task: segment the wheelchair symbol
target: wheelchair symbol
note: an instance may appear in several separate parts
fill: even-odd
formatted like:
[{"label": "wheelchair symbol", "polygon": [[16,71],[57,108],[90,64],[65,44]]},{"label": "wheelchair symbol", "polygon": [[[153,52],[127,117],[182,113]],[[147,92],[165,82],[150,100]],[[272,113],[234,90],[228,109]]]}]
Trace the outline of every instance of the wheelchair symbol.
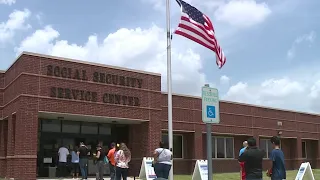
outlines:
[{"label": "wheelchair symbol", "polygon": [[215,118],[215,113],[216,115],[215,110],[215,106],[207,106],[207,118]]}]

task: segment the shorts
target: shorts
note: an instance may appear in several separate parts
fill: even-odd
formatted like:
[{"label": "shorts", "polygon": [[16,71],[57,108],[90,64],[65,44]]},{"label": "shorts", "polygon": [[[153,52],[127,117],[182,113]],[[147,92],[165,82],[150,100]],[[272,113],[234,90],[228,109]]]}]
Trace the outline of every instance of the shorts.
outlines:
[{"label": "shorts", "polygon": [[72,163],[72,173],[79,173],[80,171],[79,163]]}]

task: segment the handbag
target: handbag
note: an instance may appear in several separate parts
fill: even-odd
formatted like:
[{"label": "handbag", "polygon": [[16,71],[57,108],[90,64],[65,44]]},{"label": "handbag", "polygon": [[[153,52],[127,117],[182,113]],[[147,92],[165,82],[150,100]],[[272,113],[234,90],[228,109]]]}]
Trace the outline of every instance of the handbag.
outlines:
[{"label": "handbag", "polygon": [[163,150],[157,155],[156,160],[155,158],[152,162],[152,166],[153,168],[155,163],[156,164],[158,159],[160,155],[165,149],[163,147]]},{"label": "handbag", "polygon": [[104,162],[105,164],[109,164],[109,160],[107,156],[104,157]]}]

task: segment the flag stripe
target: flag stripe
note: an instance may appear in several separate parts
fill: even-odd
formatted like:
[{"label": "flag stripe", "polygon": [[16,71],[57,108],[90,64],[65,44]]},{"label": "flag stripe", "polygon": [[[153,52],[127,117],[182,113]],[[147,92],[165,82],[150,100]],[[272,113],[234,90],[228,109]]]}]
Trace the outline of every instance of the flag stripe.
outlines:
[{"label": "flag stripe", "polygon": [[216,43],[215,44],[215,39],[214,39],[207,34],[202,31],[202,29],[197,26],[196,26],[193,24],[185,21],[181,21],[181,23],[177,26],[182,28],[190,31],[191,31],[199,36],[200,36],[204,39],[210,43],[215,45]]},{"label": "flag stripe", "polygon": [[206,41],[201,40],[202,38],[197,35],[189,33],[191,32],[184,29],[177,29],[175,32],[175,34],[177,34],[185,37],[200,44],[201,45],[213,51],[215,51],[215,47],[210,44],[210,45],[206,43],[204,42]]},{"label": "flag stripe", "polygon": [[180,24],[181,23],[184,21],[188,22],[192,24],[202,30],[203,33],[207,34],[210,38],[215,39],[215,38],[214,34],[209,34],[205,27],[202,25],[189,19],[186,14],[186,16],[183,15],[181,18]]}]

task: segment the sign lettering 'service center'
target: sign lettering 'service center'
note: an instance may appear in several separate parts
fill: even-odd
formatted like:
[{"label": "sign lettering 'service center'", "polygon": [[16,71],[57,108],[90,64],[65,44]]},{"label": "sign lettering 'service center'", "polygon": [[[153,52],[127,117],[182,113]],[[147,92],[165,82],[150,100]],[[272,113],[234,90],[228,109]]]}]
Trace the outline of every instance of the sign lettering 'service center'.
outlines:
[{"label": "sign lettering 'service center'", "polygon": [[[109,84],[121,86],[125,86],[135,88],[142,88],[143,84],[142,85],[143,80],[139,78],[123,76],[101,72],[97,72],[89,73],[85,70],[73,69],[72,68],[48,65],[46,71],[46,76],[52,76],[61,78],[72,79],[83,81],[88,81],[91,79],[92,82],[99,83]],[[115,104],[131,106],[140,106],[140,101],[139,97],[135,97],[122,94],[118,94],[110,92],[104,92],[100,95],[98,92],[94,92],[80,89],[73,88],[57,87],[50,87],[50,97],[57,98],[75,100],[85,101],[92,102],[101,102],[109,104]]]}]

